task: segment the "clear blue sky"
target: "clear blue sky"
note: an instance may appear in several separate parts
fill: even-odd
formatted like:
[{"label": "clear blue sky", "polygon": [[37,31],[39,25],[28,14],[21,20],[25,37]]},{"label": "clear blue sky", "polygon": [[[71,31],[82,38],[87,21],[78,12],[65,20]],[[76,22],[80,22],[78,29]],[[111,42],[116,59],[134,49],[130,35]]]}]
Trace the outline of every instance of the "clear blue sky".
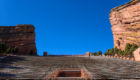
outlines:
[{"label": "clear blue sky", "polygon": [[47,50],[48,54],[60,55],[69,54],[67,55],[73,54],[71,55],[78,54],[86,54],[84,53],[88,51],[91,52],[98,52],[100,49],[103,53],[108,49],[113,48],[114,45],[113,40],[113,35],[111,29],[111,25],[109,19],[110,10],[115,7],[126,3],[131,0],[0,0],[0,25],[3,26],[13,26],[19,24],[31,24],[35,26],[36,37],[35,41],[37,49],[38,55],[43,55],[43,52]]}]

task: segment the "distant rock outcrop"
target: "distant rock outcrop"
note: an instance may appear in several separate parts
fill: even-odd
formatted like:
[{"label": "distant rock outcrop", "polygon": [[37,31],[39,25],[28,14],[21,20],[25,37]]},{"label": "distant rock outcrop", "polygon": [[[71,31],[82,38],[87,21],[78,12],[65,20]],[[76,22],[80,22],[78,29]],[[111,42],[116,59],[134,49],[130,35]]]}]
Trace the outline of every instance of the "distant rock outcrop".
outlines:
[{"label": "distant rock outcrop", "polygon": [[15,26],[0,26],[0,41],[6,43],[7,48],[9,47],[14,48],[14,46],[18,46],[19,50],[18,54],[22,54],[24,55],[29,54],[32,49],[34,51],[32,52],[36,55],[37,55],[37,51],[35,41],[35,31],[34,33],[35,27],[32,25],[17,25]]},{"label": "distant rock outcrop", "polygon": [[113,8],[110,12],[110,19],[109,17],[112,26],[111,28],[113,33],[114,43],[114,47],[116,46],[120,49],[124,50],[125,49],[125,45],[128,43],[133,43],[137,44],[140,48],[140,0],[131,0],[131,1],[127,3],[124,5],[118,6],[120,7]]},{"label": "distant rock outcrop", "polygon": [[47,56],[47,52],[45,52],[44,51],[43,56]]},{"label": "distant rock outcrop", "polygon": [[90,52],[86,52],[85,56],[90,56]]}]

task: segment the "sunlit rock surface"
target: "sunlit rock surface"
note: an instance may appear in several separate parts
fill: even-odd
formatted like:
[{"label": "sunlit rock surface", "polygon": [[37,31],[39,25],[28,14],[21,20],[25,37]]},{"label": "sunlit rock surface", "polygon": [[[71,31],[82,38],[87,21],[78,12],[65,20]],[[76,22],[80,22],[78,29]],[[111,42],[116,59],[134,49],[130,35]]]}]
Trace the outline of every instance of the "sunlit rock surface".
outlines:
[{"label": "sunlit rock surface", "polygon": [[34,33],[35,27],[32,25],[17,25],[15,26],[0,26],[0,41],[6,43],[7,48],[9,47],[14,48],[14,46],[18,46],[19,50],[19,53],[17,54],[25,54],[23,55],[29,54],[32,49],[35,55],[37,54],[37,53],[35,41],[35,31]]},{"label": "sunlit rock surface", "polygon": [[110,11],[110,15],[108,16],[110,16],[109,20],[110,18],[110,22],[112,26],[111,28],[112,30],[114,41],[114,47],[116,46],[120,49],[124,50],[126,44],[129,43],[134,43],[138,45],[139,47],[140,45],[140,0],[131,0],[131,1],[125,4],[118,7],[114,8]]}]

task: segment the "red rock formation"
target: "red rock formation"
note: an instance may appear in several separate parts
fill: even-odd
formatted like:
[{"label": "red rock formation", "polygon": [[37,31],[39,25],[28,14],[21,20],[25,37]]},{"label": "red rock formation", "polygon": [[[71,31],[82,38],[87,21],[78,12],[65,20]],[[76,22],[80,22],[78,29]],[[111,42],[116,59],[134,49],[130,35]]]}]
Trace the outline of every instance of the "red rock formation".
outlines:
[{"label": "red rock formation", "polygon": [[7,48],[9,47],[14,48],[14,46],[18,46],[19,50],[19,53],[17,54],[22,54],[26,55],[24,54],[29,54],[32,49],[35,55],[37,55],[37,53],[35,41],[35,31],[34,33],[35,27],[32,25],[18,25],[14,26],[0,26],[0,41],[6,43]]},{"label": "red rock formation", "polygon": [[47,56],[47,52],[45,52],[44,51],[43,56]]},{"label": "red rock formation", "polygon": [[85,56],[90,56],[90,52],[86,52]]},{"label": "red rock formation", "polygon": [[134,53],[134,57],[136,61],[140,61],[140,48],[136,49],[133,53]]},{"label": "red rock formation", "polygon": [[126,44],[129,43],[134,43],[138,45],[139,47],[140,45],[140,0],[131,0],[131,1],[127,3],[124,5],[122,5],[118,7],[112,9],[109,16],[110,16],[110,22],[112,26],[111,28],[113,33],[114,43],[114,47],[116,46],[120,49],[124,50]]}]

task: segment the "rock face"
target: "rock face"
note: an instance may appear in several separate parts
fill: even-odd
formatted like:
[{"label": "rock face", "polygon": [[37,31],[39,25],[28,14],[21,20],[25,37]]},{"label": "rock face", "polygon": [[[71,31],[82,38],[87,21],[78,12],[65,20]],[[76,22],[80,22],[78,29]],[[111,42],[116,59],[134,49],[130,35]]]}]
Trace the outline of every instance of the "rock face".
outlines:
[{"label": "rock face", "polygon": [[35,27],[32,25],[18,25],[14,26],[0,26],[0,41],[6,43],[7,49],[8,47],[15,48],[13,47],[18,46],[19,50],[19,54],[18,52],[19,56],[20,54],[24,55],[28,55],[32,49],[34,51],[32,52],[36,55],[37,55],[37,51],[35,41],[35,31],[34,33]]},{"label": "rock face", "polygon": [[125,45],[128,43],[134,43],[138,45],[140,48],[140,0],[131,0],[131,1],[127,3],[124,5],[122,5],[118,7],[114,8],[110,11],[110,15],[108,16],[110,16],[109,20],[110,18],[110,22],[112,26],[111,28],[113,33],[114,43],[114,48],[116,45],[119,49],[123,50],[125,49]]},{"label": "rock face", "polygon": [[90,52],[86,52],[85,56],[90,56]]},{"label": "rock face", "polygon": [[45,52],[44,51],[43,56],[47,56],[47,52]]},{"label": "rock face", "polygon": [[134,51],[134,57],[136,61],[140,61],[140,48],[138,48],[138,49]]}]

